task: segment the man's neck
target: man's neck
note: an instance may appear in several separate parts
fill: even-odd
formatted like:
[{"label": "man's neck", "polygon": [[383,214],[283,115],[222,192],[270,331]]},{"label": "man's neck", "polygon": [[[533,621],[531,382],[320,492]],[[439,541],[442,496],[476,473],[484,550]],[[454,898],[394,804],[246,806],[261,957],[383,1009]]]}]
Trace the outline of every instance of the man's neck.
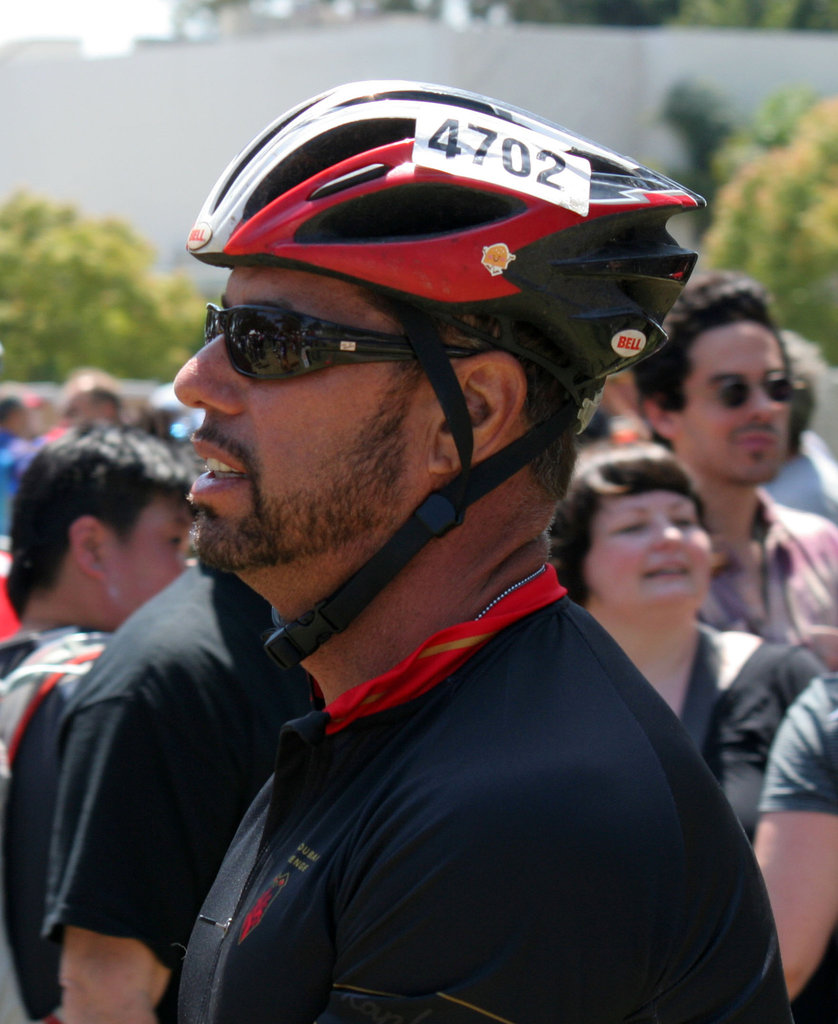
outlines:
[{"label": "man's neck", "polygon": [[86,617],[84,603],[78,603],[74,606],[73,602],[60,598],[51,591],[38,591],[30,597],[23,609],[20,618],[21,630],[28,632],[40,632],[67,627],[81,627]]},{"label": "man's neck", "polygon": [[57,629],[76,626],[76,623],[71,621],[60,621],[52,617],[34,614],[32,615],[25,615],[20,621],[20,632],[27,633],[42,633]]},{"label": "man's neck", "polygon": [[704,517],[707,528],[714,540],[733,550],[750,543],[753,538],[754,525],[760,501],[757,486],[714,482],[699,482],[699,488],[704,506]]},{"label": "man's neck", "polygon": [[[548,547],[545,533],[551,511],[550,505],[528,513],[501,486],[492,496],[470,507],[465,523],[431,542],[405,567],[342,633],[336,634],[302,663],[317,680],[327,704],[351,688],[390,670],[437,631],[474,618],[505,590],[539,569],[547,559]],[[268,575],[257,577],[245,579],[283,613],[283,593],[272,593]]]},{"label": "man's neck", "polygon": [[387,671],[406,657],[430,636],[447,627],[475,618],[504,591],[538,570],[546,561],[546,549],[534,543],[517,551],[487,572],[470,574],[468,567],[452,561],[449,573],[432,572],[428,566],[409,566],[381,593],[344,633],[335,636],[304,662],[305,666],[315,677],[328,704],[347,690]]}]

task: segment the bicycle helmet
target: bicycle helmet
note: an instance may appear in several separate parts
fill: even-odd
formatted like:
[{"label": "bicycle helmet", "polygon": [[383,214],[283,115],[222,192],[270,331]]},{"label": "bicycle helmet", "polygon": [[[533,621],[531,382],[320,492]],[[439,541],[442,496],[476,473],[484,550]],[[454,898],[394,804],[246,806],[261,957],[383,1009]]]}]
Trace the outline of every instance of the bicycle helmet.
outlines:
[{"label": "bicycle helmet", "polygon": [[[370,585],[349,584],[353,597],[342,604],[352,617],[387,582],[426,541],[461,521],[465,507],[532,460],[576,418],[581,430],[595,410],[606,375],[626,367],[653,351],[665,338],[660,324],[691,273],[697,254],[678,245],[666,229],[672,214],[704,205],[703,199],[662,175],[522,109],[470,92],[409,81],[370,81],[335,88],[297,106],[268,127],[230,164],[208,197],[190,233],[186,247],[201,261],[221,266],[274,265],[339,277],[390,297],[447,417],[460,454],[462,473],[444,494],[433,495],[362,573]],[[471,427],[464,400],[431,318],[456,319],[466,313],[495,317],[499,336],[480,335],[489,343],[536,362],[560,381],[569,398],[564,407],[514,445],[470,471]],[[326,622],[316,609],[307,631],[314,646],[347,623]],[[518,343],[515,324],[533,326],[548,343],[536,352]]]}]

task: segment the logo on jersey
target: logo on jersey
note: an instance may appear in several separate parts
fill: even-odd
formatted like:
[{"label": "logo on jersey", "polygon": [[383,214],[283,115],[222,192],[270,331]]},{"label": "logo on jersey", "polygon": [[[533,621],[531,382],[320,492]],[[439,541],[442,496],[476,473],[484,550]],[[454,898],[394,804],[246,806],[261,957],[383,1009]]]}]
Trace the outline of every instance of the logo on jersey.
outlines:
[{"label": "logo on jersey", "polygon": [[501,274],[508,268],[509,264],[517,258],[509,249],[505,243],[496,243],[489,246],[484,246],[482,251],[483,255],[481,260],[482,264],[489,272],[493,276],[497,276]]},{"label": "logo on jersey", "polygon": [[270,906],[288,882],[290,872],[286,872],[273,879],[270,887],[259,896],[247,914],[242,925],[238,941],[240,945],[261,922]]}]

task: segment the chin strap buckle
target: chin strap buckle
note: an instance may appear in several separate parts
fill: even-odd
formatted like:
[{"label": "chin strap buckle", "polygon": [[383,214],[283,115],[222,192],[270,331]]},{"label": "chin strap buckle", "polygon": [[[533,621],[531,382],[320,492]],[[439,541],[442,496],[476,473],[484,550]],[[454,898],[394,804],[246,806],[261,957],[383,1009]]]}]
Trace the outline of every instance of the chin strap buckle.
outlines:
[{"label": "chin strap buckle", "polygon": [[[358,602],[354,596],[347,600],[347,594],[352,594],[352,580],[335,594],[318,603],[313,610],[291,623],[282,623],[276,611],[272,613],[276,629],[266,633],[263,639],[266,651],[273,661],[281,668],[291,668],[312,654],[333,635],[341,631],[353,617],[352,610],[357,610]],[[448,497],[438,492],[430,495],[414,513],[412,518],[421,524],[421,530],[414,525],[414,535],[419,537],[424,530],[433,537],[440,537],[462,522],[463,514]],[[414,553],[414,545],[409,543],[405,549],[405,557],[394,562],[391,552],[386,547],[387,557],[382,559],[388,569],[385,580],[375,580],[375,588],[365,595],[364,607]],[[415,547],[422,547],[423,541]]]},{"label": "chin strap buckle", "polygon": [[461,524],[463,520],[463,512],[457,510],[453,503],[441,493],[435,491],[414,511],[414,517],[419,520],[428,532],[435,537],[441,537],[453,527]]},{"label": "chin strap buckle", "polygon": [[324,600],[294,622],[280,624],[280,620],[275,610],[271,611],[276,627],[274,631],[266,633],[263,638],[265,649],[269,657],[282,669],[291,668],[299,664],[342,628],[329,620],[324,613],[324,607],[328,602]]}]

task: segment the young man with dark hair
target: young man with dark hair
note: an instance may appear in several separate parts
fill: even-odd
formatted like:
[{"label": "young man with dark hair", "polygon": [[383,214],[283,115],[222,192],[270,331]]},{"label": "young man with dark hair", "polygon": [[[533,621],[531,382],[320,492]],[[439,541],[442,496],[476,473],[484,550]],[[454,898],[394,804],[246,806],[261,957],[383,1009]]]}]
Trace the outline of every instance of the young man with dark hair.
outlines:
[{"label": "young man with dark hair", "polygon": [[665,231],[668,217],[701,201],[668,179],[538,117],[484,96],[412,82],[366,82],[331,90],[281,117],[232,162],[199,215],[187,244],[199,259],[231,269],[222,306],[208,308],[205,346],[179,373],[179,399],[205,413],[194,443],[207,468],[192,488],[200,557],[235,572],[273,603],[278,623],[266,647],[281,665],[302,664],[316,681],[317,709],[281,730],[275,775],[247,813],[192,932],[181,985],[182,1024],[347,1024],[361,1020],[602,1024],[606,1022],[785,1024],[790,1020],[765,894],[749,846],[718,788],[670,711],[603,631],[567,598],[547,560],[547,528],[573,462],[573,434],[591,419],[606,374],[631,365],[663,340],[658,326],[695,262]]},{"label": "young man with dark hair", "polygon": [[637,366],[635,376],[645,415],[656,435],[667,443],[692,472],[704,501],[706,520],[721,562],[702,616],[719,629],[742,629],[773,641],[807,644],[832,668],[838,667],[838,527],[821,517],[775,504],[761,486],[774,478],[787,456],[793,382],[781,336],[770,314],[767,292],[756,281],[732,271],[710,271],[692,278],[665,321],[670,340],[662,350]]},{"label": "young man with dark hair", "polygon": [[140,430],[115,426],[91,426],[73,430],[40,450],[22,479],[16,500],[10,538],[12,562],[7,581],[8,596],[26,632],[69,625],[111,631],[140,604],[173,579],[183,569],[191,518],[185,499],[193,474],[184,452]]},{"label": "young man with dark hair", "polygon": [[[8,579],[9,597],[21,621],[21,632],[0,646],[4,680],[0,731],[12,768],[3,832],[5,856],[5,924],[14,957],[16,980],[26,1002],[28,1017],[43,1017],[59,1005],[58,966],[59,947],[41,939],[48,852],[58,774],[58,731],[61,714],[76,685],[104,648],[109,634],[141,605],[179,576],[185,567],[192,516],[185,496],[194,476],[193,463],[183,450],[135,429],[116,426],[93,426],[70,431],[42,448],[23,475],[11,522],[12,564]],[[0,979],[0,1004],[4,1005],[15,982],[7,972]]]}]

